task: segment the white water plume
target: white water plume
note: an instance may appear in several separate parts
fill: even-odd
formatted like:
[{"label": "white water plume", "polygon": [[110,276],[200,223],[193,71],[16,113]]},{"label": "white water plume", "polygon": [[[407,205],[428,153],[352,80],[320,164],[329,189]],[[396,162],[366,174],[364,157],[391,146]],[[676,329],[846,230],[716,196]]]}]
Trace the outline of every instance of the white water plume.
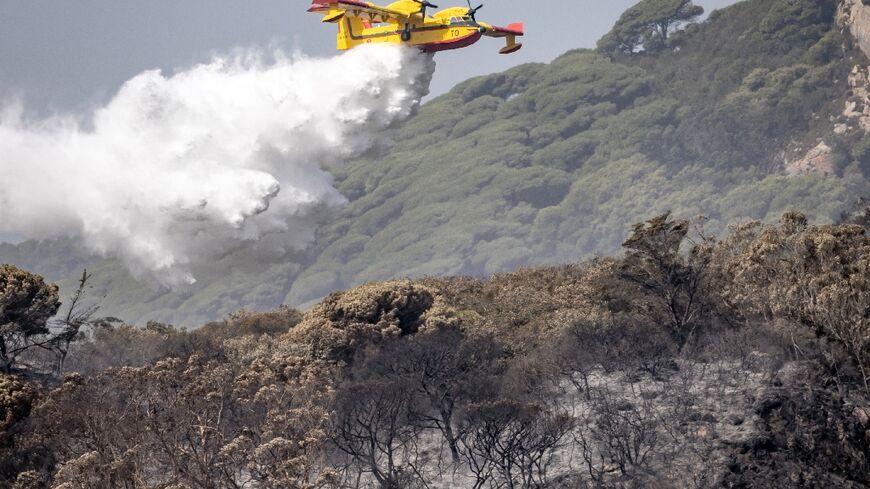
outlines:
[{"label": "white water plume", "polygon": [[313,207],[342,205],[344,198],[333,188],[331,175],[324,169],[373,147],[384,129],[408,117],[426,93],[435,66],[430,57],[411,49],[394,46],[365,46],[326,60],[276,54],[271,62],[256,53],[220,58],[167,77],[156,71],[145,72],[128,81],[107,105],[94,112],[86,128],[77,117],[57,116],[36,122],[24,120],[22,106],[13,104],[0,111],[0,233],[9,232],[29,238],[76,237],[93,252],[121,257],[135,275],[154,278],[168,286],[194,282],[196,270],[268,236],[279,234],[278,247],[302,247],[311,241],[314,229],[305,217]]}]

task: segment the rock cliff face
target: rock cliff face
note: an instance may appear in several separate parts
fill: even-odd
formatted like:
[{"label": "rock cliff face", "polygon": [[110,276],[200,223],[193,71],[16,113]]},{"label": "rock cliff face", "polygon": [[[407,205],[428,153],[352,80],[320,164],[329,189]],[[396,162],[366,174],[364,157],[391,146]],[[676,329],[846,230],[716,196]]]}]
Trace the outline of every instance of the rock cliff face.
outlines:
[{"label": "rock cliff face", "polygon": [[[866,133],[870,133],[870,68],[861,64],[856,64],[848,78],[849,90],[847,96],[846,105],[842,114],[845,119],[835,126],[835,133],[842,134],[857,128],[862,130]],[[870,0],[841,0],[837,19],[841,26],[849,32],[863,53],[870,59]]]},{"label": "rock cliff face", "polygon": [[[848,91],[845,95],[845,105],[841,114],[831,117],[834,135],[846,135],[858,133],[870,134],[870,66],[856,62],[848,78]],[[842,29],[849,33],[865,56],[870,58],[870,0],[841,0],[838,10],[837,20]],[[834,174],[836,164],[832,148],[823,140],[818,140],[818,145],[809,150],[803,157],[795,161],[785,161],[785,172],[789,175],[797,175],[809,173],[818,173],[828,175]]]},{"label": "rock cliff face", "polygon": [[835,132],[840,133],[844,133],[854,128],[849,123],[857,123],[857,126],[866,132],[870,132],[870,74],[867,67],[856,64],[848,77],[849,91],[843,114],[847,121],[840,126],[835,127]]},{"label": "rock cliff face", "polygon": [[861,49],[866,55],[870,56],[870,3],[866,0],[841,0],[838,15],[839,22],[845,27],[847,27]]}]

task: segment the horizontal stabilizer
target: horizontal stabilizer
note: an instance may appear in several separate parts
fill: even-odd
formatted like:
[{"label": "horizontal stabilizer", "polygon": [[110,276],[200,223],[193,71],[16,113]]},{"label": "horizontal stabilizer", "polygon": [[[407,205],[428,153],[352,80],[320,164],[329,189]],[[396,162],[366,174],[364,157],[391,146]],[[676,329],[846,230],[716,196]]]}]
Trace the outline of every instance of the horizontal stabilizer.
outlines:
[{"label": "horizontal stabilizer", "polygon": [[524,36],[524,23],[513,23],[505,27],[495,26],[484,24],[481,25],[487,29],[482,33],[489,37],[494,37],[496,38],[512,36]]},{"label": "horizontal stabilizer", "polygon": [[503,48],[499,51],[500,54],[504,54],[504,55],[513,53],[521,49],[523,45],[520,43],[514,43],[513,45],[509,45]]},{"label": "horizontal stabilizer", "polygon": [[323,23],[334,23],[338,22],[345,17],[346,11],[340,10],[327,14],[322,20]]}]

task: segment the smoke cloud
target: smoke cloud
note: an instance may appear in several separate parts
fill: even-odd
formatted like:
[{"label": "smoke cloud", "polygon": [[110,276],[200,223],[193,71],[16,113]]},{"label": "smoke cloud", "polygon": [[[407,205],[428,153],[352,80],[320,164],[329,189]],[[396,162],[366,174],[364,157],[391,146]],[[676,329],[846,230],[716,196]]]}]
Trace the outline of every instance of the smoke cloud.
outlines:
[{"label": "smoke cloud", "polygon": [[0,111],[0,230],[36,239],[70,236],[78,238],[90,251],[121,257],[136,277],[150,277],[169,287],[194,282],[196,271],[234,252],[250,255],[250,248],[267,241],[270,247],[301,249],[313,239],[312,209],[343,204],[346,200],[333,187],[328,168],[378,145],[384,129],[408,117],[426,93],[435,66],[431,58],[414,50],[395,46],[364,46],[333,58],[315,59],[278,54],[248,53],[219,58],[168,77],[157,71],[145,72],[128,81],[105,107],[96,110],[86,122],[71,116],[58,116],[35,122],[24,119],[22,106],[13,104]]}]

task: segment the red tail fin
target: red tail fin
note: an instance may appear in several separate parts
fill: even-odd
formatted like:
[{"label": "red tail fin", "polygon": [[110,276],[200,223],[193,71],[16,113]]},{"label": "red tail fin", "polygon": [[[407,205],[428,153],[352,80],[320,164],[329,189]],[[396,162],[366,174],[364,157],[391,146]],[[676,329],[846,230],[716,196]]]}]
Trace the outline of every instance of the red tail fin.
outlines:
[{"label": "red tail fin", "polygon": [[520,22],[516,23],[509,24],[506,28],[506,30],[511,31],[512,31],[513,34],[522,36],[523,34],[524,36],[524,23]]}]

